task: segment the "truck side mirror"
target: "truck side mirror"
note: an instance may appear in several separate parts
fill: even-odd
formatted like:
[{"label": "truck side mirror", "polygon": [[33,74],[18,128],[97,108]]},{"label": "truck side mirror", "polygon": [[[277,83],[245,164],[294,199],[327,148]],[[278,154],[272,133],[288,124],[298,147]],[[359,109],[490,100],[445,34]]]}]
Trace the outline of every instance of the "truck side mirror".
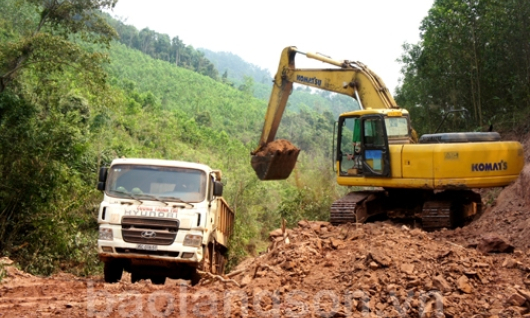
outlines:
[{"label": "truck side mirror", "polygon": [[223,190],[223,184],[221,182],[215,181],[214,180],[214,184],[213,195],[216,196],[222,196]]},{"label": "truck side mirror", "polygon": [[104,191],[107,178],[108,168],[106,167],[101,167],[99,171],[98,181],[97,190]]},{"label": "truck side mirror", "polygon": [[98,181],[101,182],[106,182],[107,178],[108,168],[106,167],[100,167]]}]

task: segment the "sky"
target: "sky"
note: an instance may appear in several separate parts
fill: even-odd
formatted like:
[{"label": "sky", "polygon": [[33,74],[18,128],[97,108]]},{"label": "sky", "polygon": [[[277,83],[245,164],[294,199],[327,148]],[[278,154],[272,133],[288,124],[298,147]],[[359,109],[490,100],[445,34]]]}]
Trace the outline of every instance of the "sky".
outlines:
[{"label": "sky", "polygon": [[[136,27],[140,30],[146,27],[159,33],[167,34],[171,37],[177,36],[187,45],[219,52],[232,52],[248,62],[269,70],[273,76],[277,70],[281,52],[286,46],[295,46],[301,51],[322,53],[336,60],[349,60],[362,62],[381,77],[390,91],[394,93],[400,78],[401,65],[397,60],[403,52],[402,43],[417,43],[420,39],[420,24],[435,0],[337,0],[317,1],[285,0],[254,1],[246,0],[119,0],[116,7],[109,13]],[[309,61],[305,57],[297,55],[295,62],[296,67],[329,67],[317,61]]]}]

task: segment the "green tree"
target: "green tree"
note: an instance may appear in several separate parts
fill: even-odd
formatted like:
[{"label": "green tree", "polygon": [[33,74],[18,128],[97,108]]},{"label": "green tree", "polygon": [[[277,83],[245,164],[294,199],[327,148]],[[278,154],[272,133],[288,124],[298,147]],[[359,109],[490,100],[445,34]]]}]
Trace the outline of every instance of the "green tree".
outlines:
[{"label": "green tree", "polygon": [[255,80],[251,77],[249,76],[244,76],[243,82],[244,83],[239,86],[239,90],[249,95],[253,95],[254,81]]},{"label": "green tree", "polygon": [[[92,187],[86,188],[92,181],[91,175],[95,170],[95,160],[89,155],[90,123],[94,105],[108,104],[107,95],[106,74],[102,66],[105,56],[92,48],[108,45],[115,34],[99,13],[99,9],[113,6],[115,1],[6,1],[6,8],[16,8],[23,13],[23,21],[17,16],[3,16],[5,25],[12,32],[2,40],[0,47],[0,137],[3,141],[0,147],[0,173],[3,181],[0,190],[0,251],[19,260],[25,269],[40,273],[51,273],[59,261],[67,261],[77,257],[82,258],[95,253],[80,253],[79,248],[88,246],[73,238],[78,237],[87,242],[86,236],[81,236],[79,231],[94,224],[87,206]],[[92,270],[96,261],[87,262],[87,270]],[[34,259],[39,252],[39,260]]]},{"label": "green tree", "polygon": [[58,70],[66,65],[82,69],[90,70],[94,73],[93,80],[102,77],[102,70],[98,67],[105,57],[98,53],[89,53],[83,50],[76,44],[69,40],[69,36],[76,35],[85,41],[96,43],[109,44],[111,40],[116,34],[100,15],[98,9],[113,8],[117,0],[62,1],[58,0],[43,1],[35,0],[27,0],[27,3],[33,5],[38,10],[40,18],[36,20],[32,27],[27,29],[22,38],[17,41],[8,43],[0,48],[0,94],[16,78],[20,71],[30,66],[34,66],[39,70]]},{"label": "green tree", "polygon": [[[503,1],[499,0],[466,1],[437,0],[421,24],[421,42],[417,44],[405,44],[401,61],[404,65],[402,72],[404,76],[403,83],[397,94],[397,100],[400,105],[409,109],[413,115],[420,115],[414,120],[417,127],[422,127],[426,130],[436,126],[426,122],[439,122],[443,113],[448,110],[464,108],[468,111],[463,120],[467,129],[479,129],[485,125],[494,123],[498,126],[513,127],[530,104],[530,44],[530,9],[524,0]],[[447,127],[452,130],[461,129],[461,117],[455,116],[453,122],[449,121]]]}]

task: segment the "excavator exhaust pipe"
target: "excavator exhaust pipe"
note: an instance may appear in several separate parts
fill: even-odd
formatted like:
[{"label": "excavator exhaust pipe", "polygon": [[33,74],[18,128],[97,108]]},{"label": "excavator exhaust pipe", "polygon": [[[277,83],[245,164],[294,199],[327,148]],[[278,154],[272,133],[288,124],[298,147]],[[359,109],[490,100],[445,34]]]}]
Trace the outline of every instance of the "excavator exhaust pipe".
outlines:
[{"label": "excavator exhaust pipe", "polygon": [[262,180],[283,180],[288,178],[295,166],[300,150],[287,141],[285,140],[278,140],[268,144],[252,154],[251,164],[259,179]]}]

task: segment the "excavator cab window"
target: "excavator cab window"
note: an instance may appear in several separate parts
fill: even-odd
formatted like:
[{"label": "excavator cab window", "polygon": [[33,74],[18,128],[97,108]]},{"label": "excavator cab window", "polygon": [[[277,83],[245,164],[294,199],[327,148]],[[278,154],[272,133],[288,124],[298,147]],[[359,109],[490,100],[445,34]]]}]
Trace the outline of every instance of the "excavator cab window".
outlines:
[{"label": "excavator cab window", "polygon": [[373,114],[360,117],[343,117],[339,118],[339,125],[337,145],[337,155],[336,159],[339,163],[340,175],[356,177],[365,176],[373,176],[390,177],[390,162],[387,132],[388,127],[388,122],[383,115]]},{"label": "excavator cab window", "polygon": [[339,133],[337,159],[339,162],[341,175],[360,176],[362,164],[361,160],[361,134],[360,117],[347,117],[339,119]]},{"label": "excavator cab window", "polygon": [[388,142],[385,119],[382,115],[366,115],[361,117],[361,149],[362,167],[363,175],[390,177],[390,162]]}]

